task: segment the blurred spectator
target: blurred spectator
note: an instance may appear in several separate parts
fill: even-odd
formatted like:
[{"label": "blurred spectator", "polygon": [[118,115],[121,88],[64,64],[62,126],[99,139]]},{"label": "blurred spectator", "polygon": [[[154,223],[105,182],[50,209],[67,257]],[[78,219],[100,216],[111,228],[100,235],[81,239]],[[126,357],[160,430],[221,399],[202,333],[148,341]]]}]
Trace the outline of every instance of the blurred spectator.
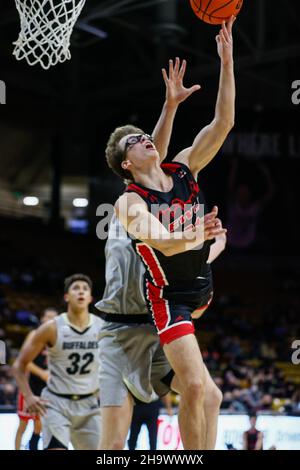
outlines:
[{"label": "blurred spectator", "polygon": [[260,431],[256,429],[256,424],[257,420],[256,415],[251,415],[249,416],[250,422],[250,429],[243,434],[243,449],[246,450],[263,450],[263,433]]},{"label": "blurred spectator", "polygon": [[17,391],[15,381],[10,371],[10,367],[6,365],[2,365],[0,368],[0,402],[1,406],[10,407],[15,406],[16,399],[16,395]]},{"label": "blurred spectator", "polygon": [[255,197],[249,183],[242,183],[236,184],[238,165],[238,160],[234,158],[231,162],[231,166],[228,185],[229,197],[227,213],[227,222],[226,226],[228,230],[227,238],[229,246],[239,249],[244,249],[253,245],[257,237],[257,228],[259,215],[265,208],[272,198],[274,193],[274,187],[270,173],[267,167],[261,164],[259,168],[265,179],[265,193],[258,198]]}]

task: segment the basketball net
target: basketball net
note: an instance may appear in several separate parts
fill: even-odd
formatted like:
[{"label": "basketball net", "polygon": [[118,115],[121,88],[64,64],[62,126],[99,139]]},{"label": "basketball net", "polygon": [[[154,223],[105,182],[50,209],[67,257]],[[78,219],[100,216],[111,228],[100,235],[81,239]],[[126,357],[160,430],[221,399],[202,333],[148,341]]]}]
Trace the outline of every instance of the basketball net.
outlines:
[{"label": "basketball net", "polygon": [[17,60],[25,59],[28,64],[32,66],[39,63],[44,69],[48,69],[52,66],[71,58],[70,49],[70,38],[75,24],[81,12],[86,0],[15,0],[16,6],[19,13],[21,29],[17,41],[14,43],[15,47],[13,53]]}]

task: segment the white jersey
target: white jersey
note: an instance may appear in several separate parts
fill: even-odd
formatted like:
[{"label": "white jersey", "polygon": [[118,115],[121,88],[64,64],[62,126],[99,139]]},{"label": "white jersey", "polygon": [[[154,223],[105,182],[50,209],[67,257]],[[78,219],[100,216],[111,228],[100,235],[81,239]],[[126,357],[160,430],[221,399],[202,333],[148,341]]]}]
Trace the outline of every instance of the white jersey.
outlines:
[{"label": "white jersey", "polygon": [[75,326],[69,322],[67,314],[63,313],[54,319],[57,329],[57,339],[54,347],[48,347],[49,355],[49,368],[50,376],[47,385],[48,389],[58,394],[74,394],[83,395],[93,393],[99,389],[99,368],[100,364],[99,351],[100,330],[104,321],[92,314],[89,314],[90,321],[88,327],[83,331],[78,331]]}]

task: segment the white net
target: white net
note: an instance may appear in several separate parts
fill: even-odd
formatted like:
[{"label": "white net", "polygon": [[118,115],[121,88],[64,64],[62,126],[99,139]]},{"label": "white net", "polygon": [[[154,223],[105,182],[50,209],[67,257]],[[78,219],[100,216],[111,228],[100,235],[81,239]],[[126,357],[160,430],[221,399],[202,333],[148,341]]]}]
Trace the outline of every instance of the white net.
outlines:
[{"label": "white net", "polygon": [[70,38],[75,24],[81,12],[86,0],[15,0],[16,6],[20,16],[21,29],[17,40],[14,44],[15,48],[13,53],[17,60],[25,59],[29,65],[34,65],[39,63],[44,69],[48,69],[52,66],[71,58],[70,49]]}]

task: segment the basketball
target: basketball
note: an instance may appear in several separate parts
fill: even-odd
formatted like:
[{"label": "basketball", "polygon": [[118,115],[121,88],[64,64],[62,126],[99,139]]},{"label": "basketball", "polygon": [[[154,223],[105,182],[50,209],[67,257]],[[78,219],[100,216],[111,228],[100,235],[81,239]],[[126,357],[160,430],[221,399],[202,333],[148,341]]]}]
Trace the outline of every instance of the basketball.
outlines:
[{"label": "basketball", "polygon": [[237,16],[241,9],[243,4],[243,0],[190,0],[191,7],[196,15],[202,20],[207,23],[216,25],[228,20],[232,15]]}]

